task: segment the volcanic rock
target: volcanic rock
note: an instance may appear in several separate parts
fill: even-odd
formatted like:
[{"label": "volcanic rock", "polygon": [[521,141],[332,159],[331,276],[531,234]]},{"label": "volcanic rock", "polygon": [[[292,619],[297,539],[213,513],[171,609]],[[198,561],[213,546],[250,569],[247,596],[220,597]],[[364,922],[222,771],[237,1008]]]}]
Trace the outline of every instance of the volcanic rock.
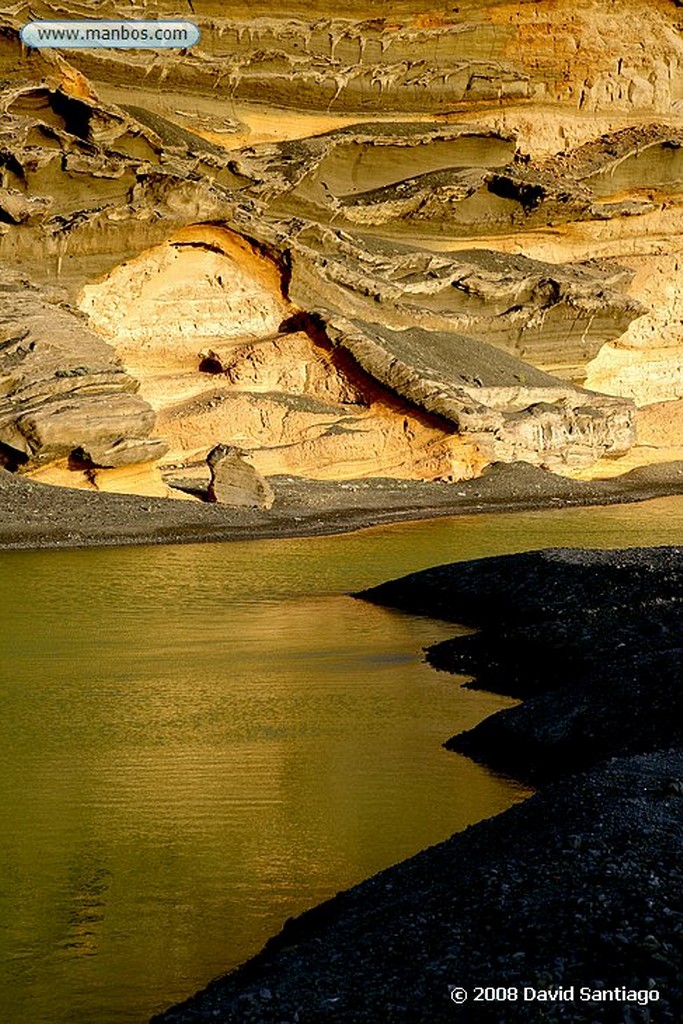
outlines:
[{"label": "volcanic rock", "polygon": [[[343,12],[298,4],[283,13],[262,0],[246,22],[240,5],[194,0],[192,15],[203,33],[197,48],[181,51],[23,51],[18,40],[22,5],[2,15],[0,256],[40,285],[58,285],[117,353],[166,431],[166,465],[191,466],[220,441],[249,450],[259,471],[343,479],[387,475],[405,479],[469,479],[494,460],[527,460],[569,474],[622,472],[620,457],[635,443],[633,406],[651,405],[683,395],[677,253],[683,228],[681,142],[675,70],[683,57],[675,6],[667,2],[582,0],[569,16],[549,0],[511,6],[494,0],[427,14],[410,0],[392,14],[369,18],[356,2]],[[398,351],[400,332],[415,358],[378,377],[369,350]],[[504,363],[514,382],[483,386],[494,347],[520,363]],[[677,457],[677,439],[667,446],[640,446],[630,465]],[[413,342],[448,355],[435,384]],[[59,447],[38,420],[25,425],[47,457]],[[101,17],[128,17],[127,5],[106,0]],[[78,5],[62,0],[60,14],[78,16]],[[162,1],[155,10],[160,17],[178,14]],[[617,33],[623,52],[615,61],[611,41]],[[32,17],[55,14],[39,2]],[[357,361],[350,348],[364,348],[365,362]],[[450,404],[450,416],[430,408]]]},{"label": "volcanic rock", "polygon": [[481,633],[454,638],[433,647],[427,656],[436,667],[476,677],[473,684],[525,699],[523,704],[497,713],[468,732],[451,738],[446,745],[509,773],[536,781],[587,768],[611,755],[640,753],[683,743],[680,712],[683,590],[683,549],[661,548],[617,551],[552,550],[497,557],[436,568],[376,587],[362,594],[366,599],[482,627]]},{"label": "volcanic rock", "polygon": [[[679,962],[683,951],[680,908],[683,806],[680,796],[683,756],[678,750],[610,761],[592,772],[560,781],[503,814],[472,827],[287,922],[258,956],[185,1002],[153,1018],[154,1024],[199,1024],[217,1019],[226,1024],[273,1024],[286,1020],[317,1024],[333,1020],[351,1024],[391,1021],[397,1024],[539,1024],[550,1019],[565,1024],[645,1024],[648,1018],[675,1024],[683,1007]],[[483,999],[483,991],[493,979],[506,995],[504,1005]],[[556,992],[550,1017],[548,1004],[533,997],[538,989]],[[469,998],[459,1003],[450,996],[453,989],[464,990]],[[613,999],[618,987],[641,995]],[[584,986],[592,998],[579,997]]]},{"label": "volcanic rock", "polygon": [[661,547],[646,549],[635,548],[613,551],[560,548],[498,556],[430,568],[374,587],[355,595],[372,602],[472,626],[516,626],[580,615],[587,616],[606,608],[617,612],[649,603],[680,600],[683,592],[683,567],[680,548]]}]

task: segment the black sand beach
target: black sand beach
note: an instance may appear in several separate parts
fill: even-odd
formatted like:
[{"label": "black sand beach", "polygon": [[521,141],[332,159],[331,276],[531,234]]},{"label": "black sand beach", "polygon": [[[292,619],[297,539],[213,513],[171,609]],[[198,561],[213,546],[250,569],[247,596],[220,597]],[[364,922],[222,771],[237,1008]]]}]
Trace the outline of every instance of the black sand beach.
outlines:
[{"label": "black sand beach", "polygon": [[683,463],[678,462],[640,468],[616,479],[585,482],[564,478],[525,463],[494,465],[479,479],[455,483],[432,483],[387,479],[327,482],[286,477],[269,478],[275,492],[275,503],[270,510],[236,508],[223,505],[127,495],[100,493],[43,485],[0,469],[0,549],[69,548],[146,544],[185,543],[327,535],[384,524],[474,513],[624,503],[683,493]]},{"label": "black sand beach", "polygon": [[[251,962],[155,1020],[156,1024],[189,1024],[201,1021],[317,1024],[321,1022],[468,1022],[674,1023],[683,1014],[683,887],[681,883],[683,764],[680,699],[683,585],[683,548],[645,548],[611,552],[560,549],[457,563],[405,577],[359,595],[379,603],[485,627],[478,647],[467,636],[441,645],[440,665],[461,668],[459,645],[467,652],[469,673],[492,667],[491,649],[497,652],[497,689],[504,691],[505,664],[518,664],[518,648],[509,641],[522,631],[527,666],[536,665],[532,700],[494,716],[446,745],[494,766],[544,785],[533,798],[384,872],[294,920]],[[545,629],[560,622],[577,626],[555,634],[551,648],[545,642]],[[556,666],[566,668],[560,686],[553,677]]]}]

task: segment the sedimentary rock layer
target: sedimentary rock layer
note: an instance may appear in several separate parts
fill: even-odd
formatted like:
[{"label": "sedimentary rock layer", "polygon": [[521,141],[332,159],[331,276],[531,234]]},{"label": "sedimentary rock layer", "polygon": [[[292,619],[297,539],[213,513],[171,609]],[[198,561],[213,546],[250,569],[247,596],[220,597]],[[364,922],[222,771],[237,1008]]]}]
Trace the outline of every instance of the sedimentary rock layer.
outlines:
[{"label": "sedimentary rock layer", "polygon": [[[548,0],[514,5],[493,2],[426,14],[407,3],[369,19],[358,10],[275,10],[265,2],[245,17],[238,9],[197,0],[187,12],[202,27],[201,45],[190,51],[22,51],[16,31],[28,16],[83,16],[83,9],[66,1],[59,9],[18,3],[3,16],[0,163],[0,256],[41,284],[59,285],[115,350],[159,418],[169,472],[187,472],[218,442],[247,448],[260,472],[348,478],[381,474],[429,479],[462,479],[477,475],[491,459],[526,460],[577,473],[627,452],[648,420],[633,409],[679,398],[683,389],[675,249],[683,229],[680,104],[674,70],[681,55],[673,4],[618,0],[609,7],[584,0],[568,15]],[[296,107],[318,111],[317,131],[307,136],[275,112]],[[681,438],[669,432],[666,445],[642,443],[633,464],[674,456]],[[273,138],[250,144],[249,127],[269,109]],[[103,460],[129,461],[131,446],[96,453]],[[104,4],[100,16],[131,16],[128,4]],[[355,111],[356,123],[334,123],[335,110]],[[618,24],[623,53],[615,62],[611,40]],[[505,369],[491,386],[484,381],[494,362]],[[148,16],[178,15],[161,1]]]},{"label": "sedimentary rock layer", "polygon": [[563,378],[584,379],[587,365],[605,343],[615,341],[631,323],[645,312],[645,308],[626,294],[633,273],[626,268],[602,262],[584,262],[564,266],[481,249],[436,253],[329,229],[310,228],[299,233],[292,246],[292,263],[289,294],[296,301],[371,320],[379,317],[391,327],[417,326],[476,337]]},{"label": "sedimentary rock layer", "polygon": [[151,406],[137,394],[138,383],[121,365],[111,347],[89,329],[84,317],[19,281],[3,284],[0,320],[0,447],[3,463],[12,467],[28,462],[40,463],[68,456],[89,462],[90,466],[115,466],[123,463],[155,461],[167,448],[160,440],[150,437],[156,418]]},{"label": "sedimentary rock layer", "polygon": [[[292,4],[284,11],[268,1],[252,5],[246,18],[243,5],[194,0],[184,13],[199,24],[202,34],[200,45],[189,52],[129,53],[118,51],[83,51],[74,58],[79,69],[99,81],[123,84],[134,74],[148,79],[148,87],[259,102],[281,107],[363,111],[450,111],[462,104],[511,104],[530,100],[542,104],[572,105],[590,113],[608,110],[660,112],[681,99],[675,71],[680,54],[680,42],[671,30],[678,13],[672,0],[619,0],[607,6],[594,0],[580,0],[568,11],[549,0],[515,4],[494,0],[461,3],[455,8],[426,12],[418,3],[400,2],[368,16],[367,5],[347,4],[343,12],[329,4],[316,4],[313,16],[309,5]],[[17,4],[4,15],[9,29],[15,31],[29,17],[84,16],[84,7],[66,0],[60,4]],[[98,17],[131,17],[131,6],[114,0],[98,6]],[[178,17],[178,6],[159,1],[145,16]],[[14,69],[22,61],[6,36],[4,62]],[[621,57],[614,57],[613,39],[621,40]]]}]

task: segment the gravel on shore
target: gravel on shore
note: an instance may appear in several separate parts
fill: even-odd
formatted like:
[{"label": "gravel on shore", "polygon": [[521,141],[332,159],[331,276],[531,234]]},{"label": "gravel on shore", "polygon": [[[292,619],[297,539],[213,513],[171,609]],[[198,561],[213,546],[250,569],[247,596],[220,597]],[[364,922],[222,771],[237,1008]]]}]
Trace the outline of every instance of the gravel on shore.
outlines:
[{"label": "gravel on shore", "polygon": [[451,738],[445,746],[536,785],[567,772],[585,769],[612,755],[647,752],[683,742],[683,547],[663,547],[604,551],[555,549],[494,557],[436,567],[370,589],[361,595],[372,601],[482,627],[480,632],[440,642],[427,652],[427,659],[437,668],[475,677],[469,685],[524,699],[524,704],[498,712],[468,731]]},{"label": "gravel on shore", "polygon": [[[252,961],[191,999],[153,1019],[154,1024],[196,1024],[215,1020],[223,1024],[443,1024],[567,1022],[574,1024],[675,1024],[683,1013],[683,753],[676,751],[613,761],[589,774],[564,780],[519,805],[395,866],[294,920]],[[526,990],[564,992],[565,1000],[552,1002],[523,998]],[[643,1004],[624,998],[606,1002],[599,995],[621,988],[638,993]],[[497,989],[497,1001],[475,1001],[477,987]],[[459,1006],[449,998],[452,987],[466,990],[468,1001]],[[598,996],[582,1001],[581,987]]]},{"label": "gravel on shore", "polygon": [[[561,549],[490,558],[424,570],[359,595],[383,604],[484,627],[481,644],[466,636],[439,646],[444,668],[463,642],[469,669],[476,673],[479,659],[504,688],[506,657],[517,670],[515,686],[524,681],[519,652],[528,644],[522,663],[530,666],[540,650],[544,659],[533,677],[534,698],[496,715],[449,743],[489,764],[542,781],[543,789],[529,800],[391,868],[293,920],[253,960],[180,1005],[154,1018],[154,1024],[320,1024],[331,1021],[353,1024],[673,1024],[683,1019],[683,771],[680,608],[683,601],[683,547],[604,552]],[[557,686],[552,675],[565,650],[574,667]],[[544,646],[543,629],[559,622],[569,623]],[[609,646],[609,634],[620,625],[622,639]],[[597,655],[591,662],[589,646],[597,641]],[[499,645],[491,656],[486,636]]]},{"label": "gravel on shore", "polygon": [[65,548],[120,545],[186,543],[326,535],[396,522],[496,511],[509,511],[630,502],[683,493],[683,462],[641,468],[616,479],[589,482],[569,480],[525,463],[495,465],[477,480],[454,483],[434,483],[388,479],[328,482],[287,477],[269,478],[277,497],[270,510],[236,508],[223,505],[86,491],[43,485],[0,469],[0,549]]}]

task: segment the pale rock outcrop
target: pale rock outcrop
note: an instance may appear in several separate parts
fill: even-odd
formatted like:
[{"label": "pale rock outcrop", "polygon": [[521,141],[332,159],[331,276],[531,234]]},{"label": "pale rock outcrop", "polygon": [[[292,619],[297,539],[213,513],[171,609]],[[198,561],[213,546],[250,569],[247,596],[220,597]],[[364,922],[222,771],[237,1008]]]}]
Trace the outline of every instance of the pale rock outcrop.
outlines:
[{"label": "pale rock outcrop", "polygon": [[273,336],[290,310],[281,293],[281,277],[273,261],[257,253],[243,237],[218,226],[204,225],[179,231],[167,242],[116,268],[103,281],[85,286],[79,306],[88,314],[92,325],[115,343],[118,352],[128,365],[167,370],[196,369],[206,358],[206,350],[211,351],[215,360],[228,363],[228,354],[238,343]]},{"label": "pale rock outcrop", "polygon": [[122,445],[126,447],[129,461],[146,461],[166,451],[163,442],[149,438],[155,424],[155,413],[149,404],[137,394],[138,383],[121,365],[110,346],[91,331],[82,315],[19,280],[3,283],[0,317],[0,446],[7,464],[47,462],[93,446],[98,451]]},{"label": "pale rock outcrop", "polygon": [[154,462],[138,462],[111,468],[102,468],[85,464],[79,458],[55,460],[45,464],[26,469],[21,475],[21,479],[27,478],[38,483],[78,490],[119,494],[131,494],[168,499],[194,500],[191,495],[168,485],[158,465]]},{"label": "pale rock outcrop", "polygon": [[268,482],[254,469],[245,458],[246,453],[234,447],[219,443],[207,454],[207,463],[211,472],[211,478],[208,489],[208,499],[212,501],[230,505],[263,508],[270,508],[274,500],[274,494]]},{"label": "pale rock outcrop", "polygon": [[318,479],[349,479],[377,476],[389,476],[408,479],[466,479],[476,475],[487,461],[475,444],[444,423],[417,410],[410,403],[398,401],[368,377],[368,391],[374,396],[368,405],[335,405],[308,395],[250,392],[215,386],[209,392],[161,410],[157,428],[170,447],[166,462],[174,467],[191,464],[202,458],[218,436],[229,437],[232,444],[249,451],[251,462],[263,475],[288,474]]},{"label": "pale rock outcrop", "polygon": [[605,346],[588,366],[587,386],[634,399],[641,406],[683,397],[683,264],[677,252],[632,257],[628,260],[635,272],[632,288],[646,311],[645,315],[635,320],[621,336]]}]

